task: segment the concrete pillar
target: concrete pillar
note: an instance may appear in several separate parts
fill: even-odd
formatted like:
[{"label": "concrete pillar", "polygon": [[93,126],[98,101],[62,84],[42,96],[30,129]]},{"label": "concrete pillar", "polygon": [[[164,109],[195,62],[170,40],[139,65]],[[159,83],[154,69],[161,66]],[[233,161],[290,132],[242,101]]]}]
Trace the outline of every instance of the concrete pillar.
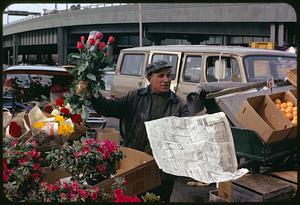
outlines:
[{"label": "concrete pillar", "polygon": [[57,48],[58,60],[58,64],[59,66],[66,65],[67,63],[67,47],[68,41],[67,30],[61,27],[57,28]]},{"label": "concrete pillar", "polygon": [[276,31],[275,33],[276,29],[275,24],[271,24],[270,27],[270,40],[271,42],[275,42],[275,41]]},{"label": "concrete pillar", "polygon": [[283,24],[279,24],[278,29],[278,36],[277,34],[278,40],[277,38],[278,42],[277,40],[278,43],[278,46],[283,46],[284,44],[284,25]]},{"label": "concrete pillar", "polygon": [[13,60],[12,64],[15,65],[18,63],[18,50],[19,50],[18,48],[20,44],[20,36],[17,34],[13,34],[13,46],[12,44],[13,50]]}]

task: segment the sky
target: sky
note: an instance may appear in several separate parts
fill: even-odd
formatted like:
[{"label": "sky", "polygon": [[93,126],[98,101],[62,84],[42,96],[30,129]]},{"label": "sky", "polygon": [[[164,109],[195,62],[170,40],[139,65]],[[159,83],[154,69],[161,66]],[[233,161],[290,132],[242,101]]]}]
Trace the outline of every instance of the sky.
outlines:
[{"label": "sky", "polygon": [[[44,9],[49,10],[54,10],[55,8],[55,4],[44,4],[32,3],[30,4],[13,4],[9,6],[5,9],[5,11],[10,10],[26,11],[31,12],[40,12],[43,16],[44,12]],[[30,17],[28,16],[15,16],[4,14],[3,15],[3,25],[7,24],[7,22],[11,23],[12,22],[21,19]],[[78,3],[66,3],[64,4],[57,4],[57,9],[60,10],[66,10],[66,8],[71,9],[69,8],[73,5],[77,5]],[[82,6],[80,7],[90,6],[88,5],[96,6],[97,4],[79,4]],[[103,4],[99,4],[97,5],[102,6],[103,6]],[[110,5],[112,4],[107,4]]]}]

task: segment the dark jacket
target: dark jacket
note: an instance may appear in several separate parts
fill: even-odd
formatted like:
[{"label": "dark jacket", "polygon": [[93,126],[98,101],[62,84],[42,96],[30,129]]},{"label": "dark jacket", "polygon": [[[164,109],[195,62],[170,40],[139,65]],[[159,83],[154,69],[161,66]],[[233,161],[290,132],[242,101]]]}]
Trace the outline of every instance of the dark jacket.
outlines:
[{"label": "dark jacket", "polygon": [[[149,120],[150,115],[149,114],[151,106],[151,98],[149,92],[149,87],[143,88],[130,92],[125,96],[116,100],[108,99],[102,96],[96,99],[93,99],[92,102],[94,108],[96,112],[104,116],[109,117],[113,117],[118,118],[122,120],[123,128],[123,132],[124,146],[128,147],[142,151],[148,152],[150,150],[146,150],[149,145],[145,126],[144,122]],[[189,115],[189,110],[187,104],[184,103],[183,100],[178,97],[170,90],[170,96],[163,110],[164,110],[161,117],[174,116],[182,117]]]}]

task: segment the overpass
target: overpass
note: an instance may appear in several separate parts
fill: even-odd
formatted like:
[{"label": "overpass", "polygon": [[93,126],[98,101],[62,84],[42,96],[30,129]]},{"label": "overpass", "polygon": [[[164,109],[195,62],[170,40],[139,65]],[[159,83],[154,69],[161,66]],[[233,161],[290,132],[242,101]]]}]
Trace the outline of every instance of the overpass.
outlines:
[{"label": "overpass", "polygon": [[[240,45],[246,46],[253,41],[272,41],[278,46],[282,46],[286,43],[295,45],[296,27],[296,12],[290,5],[282,3],[188,3],[142,3],[143,45],[188,44]],[[36,63],[51,63],[51,61],[60,65],[67,64],[67,53],[76,52],[75,46],[81,35],[88,36],[89,31],[98,30],[104,34],[104,41],[111,34],[118,40],[114,46],[114,55],[118,55],[120,49],[130,47],[139,46],[139,4],[128,4],[116,6],[60,11],[13,23],[3,26],[3,64],[17,64],[21,62]]]}]

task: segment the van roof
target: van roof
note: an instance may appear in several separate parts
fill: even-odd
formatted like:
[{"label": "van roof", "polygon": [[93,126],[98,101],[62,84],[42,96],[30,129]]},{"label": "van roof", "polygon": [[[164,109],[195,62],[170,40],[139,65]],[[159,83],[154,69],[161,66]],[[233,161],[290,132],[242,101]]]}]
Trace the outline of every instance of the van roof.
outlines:
[{"label": "van roof", "polygon": [[229,53],[239,55],[281,55],[285,56],[296,57],[296,54],[276,50],[262,49],[251,48],[239,46],[227,46],[205,45],[162,45],[160,46],[152,46],[138,47],[123,49],[122,52],[124,51],[129,52],[140,52],[159,51],[180,52],[218,52]]}]

